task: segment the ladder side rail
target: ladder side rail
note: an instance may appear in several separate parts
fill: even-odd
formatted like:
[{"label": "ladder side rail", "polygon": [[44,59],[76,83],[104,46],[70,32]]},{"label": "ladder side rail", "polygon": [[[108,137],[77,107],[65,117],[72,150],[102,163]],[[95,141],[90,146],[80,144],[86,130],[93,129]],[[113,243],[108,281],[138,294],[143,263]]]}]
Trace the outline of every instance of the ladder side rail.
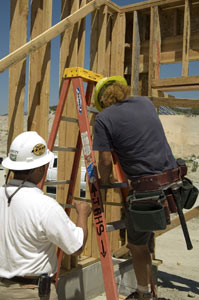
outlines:
[{"label": "ladder side rail", "polygon": [[[81,157],[82,145],[80,133],[79,131],[76,147],[76,151],[74,156],[72,169],[68,191],[66,199],[66,203],[71,205],[73,197],[75,188],[76,181],[79,165]],[[58,247],[57,254],[57,271],[55,275],[54,274],[54,279],[56,283],[56,287],[57,286],[60,272],[63,254],[63,250],[59,248]],[[89,82],[88,83],[86,93],[86,101],[89,105],[90,104],[93,87],[93,83]],[[71,208],[65,208],[65,210],[68,216],[70,216],[70,212]],[[55,126],[59,127],[59,124],[57,125],[58,122],[57,121]],[[60,118],[59,119],[61,118],[60,112],[59,114]]]},{"label": "ladder side rail", "polygon": [[60,96],[54,119],[51,131],[48,142],[48,149],[52,151],[56,138],[58,131],[59,126],[60,124],[61,118],[65,104],[71,80],[72,79],[68,78],[63,80],[62,88],[61,89]]},{"label": "ladder side rail", "polygon": [[[59,100],[55,115],[54,120],[52,126],[51,132],[49,137],[47,146],[50,151],[52,151],[58,131],[59,126],[65,103],[67,96],[69,88],[70,82],[72,80],[68,79],[65,79],[63,82],[62,86]],[[45,170],[45,173],[42,179],[38,185],[42,190],[45,181],[48,169],[48,165]]]},{"label": "ladder side rail", "polygon": [[110,246],[108,238],[108,234],[106,231],[106,222],[102,200],[101,194],[100,192],[98,176],[95,157],[94,152],[92,149],[92,142],[86,102],[84,91],[83,82],[82,78],[74,78],[72,82],[73,84],[74,93],[76,100],[76,105],[78,120],[81,136],[85,162],[88,180],[89,188],[91,196],[92,203],[92,207],[94,218],[94,222],[96,229],[98,245],[99,250],[102,269],[104,279],[104,283],[106,294],[108,300],[118,300],[119,297],[116,283],[114,275],[114,271],[112,259]]},{"label": "ladder side rail", "polygon": [[[79,165],[80,160],[81,156],[81,152],[82,148],[81,139],[80,133],[79,132],[78,136],[76,148],[77,149],[74,156],[73,163],[68,190],[66,201],[67,204],[71,204],[72,203],[75,187],[77,176]],[[56,283],[56,285],[57,287],[61,265],[63,254],[63,250],[59,248],[58,247],[57,256],[57,271],[55,275],[54,274],[54,279]],[[70,215],[71,208],[67,208],[66,206],[65,211],[69,217]]]},{"label": "ladder side rail", "polygon": [[88,106],[91,104],[92,95],[94,84],[94,82],[89,81],[87,85],[86,92],[86,102]]},{"label": "ladder side rail", "polygon": [[121,192],[124,205],[125,207],[126,205],[126,198],[128,194],[129,190],[128,184],[128,180],[120,165],[117,155],[113,152],[112,151],[112,155],[113,163],[116,175],[118,182],[123,182],[127,183],[127,187],[121,187]]}]

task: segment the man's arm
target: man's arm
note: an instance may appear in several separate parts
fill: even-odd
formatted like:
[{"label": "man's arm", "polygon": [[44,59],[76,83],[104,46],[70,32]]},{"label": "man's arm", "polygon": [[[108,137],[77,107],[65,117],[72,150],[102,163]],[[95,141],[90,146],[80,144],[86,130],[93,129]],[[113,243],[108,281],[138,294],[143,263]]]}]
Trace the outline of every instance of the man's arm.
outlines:
[{"label": "man's arm", "polygon": [[111,151],[99,151],[99,161],[98,166],[99,172],[101,179],[101,185],[110,184],[110,177],[112,174],[112,156]]},{"label": "man's arm", "polygon": [[87,204],[89,203],[84,202],[74,201],[74,205],[76,209],[77,215],[77,219],[76,226],[81,227],[83,231],[84,234],[83,243],[82,247],[77,251],[74,253],[72,254],[75,255],[80,255],[83,250],[87,240],[88,234],[88,228],[87,224],[88,222],[88,218],[91,213],[91,207]]}]

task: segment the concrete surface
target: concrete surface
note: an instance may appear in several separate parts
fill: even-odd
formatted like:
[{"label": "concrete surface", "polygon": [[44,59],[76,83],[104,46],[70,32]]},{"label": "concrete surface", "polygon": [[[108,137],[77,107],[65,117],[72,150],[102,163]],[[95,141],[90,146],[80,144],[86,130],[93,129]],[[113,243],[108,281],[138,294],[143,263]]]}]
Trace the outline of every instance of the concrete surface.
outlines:
[{"label": "concrete surface", "polygon": [[[104,292],[104,285],[102,271],[100,261],[82,269],[78,269],[72,272],[69,272],[59,280],[58,289],[59,300],[77,300],[102,299],[106,299],[106,296]],[[126,296],[136,289],[136,280],[135,275],[132,264],[131,259],[127,260],[121,259],[113,259],[116,282],[118,288],[119,294]]]}]

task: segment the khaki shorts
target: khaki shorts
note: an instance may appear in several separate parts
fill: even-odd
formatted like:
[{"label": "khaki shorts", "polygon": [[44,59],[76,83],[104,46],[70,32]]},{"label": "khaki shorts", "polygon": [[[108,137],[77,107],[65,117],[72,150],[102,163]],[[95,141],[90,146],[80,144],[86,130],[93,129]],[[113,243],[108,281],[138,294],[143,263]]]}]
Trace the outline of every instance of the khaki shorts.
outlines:
[{"label": "khaki shorts", "polygon": [[1,279],[0,277],[0,300],[7,300],[22,299],[27,300],[31,299],[52,300],[58,300],[58,295],[57,297],[56,289],[54,284],[51,284],[51,292],[49,296],[45,297],[39,297],[38,294],[38,289],[37,285],[20,284],[10,280],[6,279]]}]

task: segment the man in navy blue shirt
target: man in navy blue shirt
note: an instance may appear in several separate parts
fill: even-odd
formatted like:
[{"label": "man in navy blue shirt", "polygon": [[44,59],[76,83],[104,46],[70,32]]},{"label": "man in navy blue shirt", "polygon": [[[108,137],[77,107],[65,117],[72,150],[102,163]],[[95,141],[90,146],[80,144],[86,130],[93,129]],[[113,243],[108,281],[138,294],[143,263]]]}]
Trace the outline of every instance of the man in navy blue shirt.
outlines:
[{"label": "man in navy blue shirt", "polygon": [[[130,88],[123,77],[119,76],[114,76],[109,78],[104,78],[98,82],[96,87],[95,102],[96,106],[100,112],[96,118],[94,128],[94,134],[93,149],[99,151],[99,169],[101,184],[110,184],[110,178],[112,174],[112,152],[116,153],[123,171],[132,184],[140,177],[151,176],[164,173],[165,171],[177,168],[176,162],[166,138],[162,125],[157,114],[154,106],[149,98],[145,97],[130,97]],[[153,233],[151,231],[143,232],[138,232],[132,229],[132,224],[127,225],[128,246],[132,254],[133,263],[137,281],[137,291],[126,298],[129,299],[152,300],[152,296],[150,283],[151,275],[151,258],[148,246],[148,243]]]}]

